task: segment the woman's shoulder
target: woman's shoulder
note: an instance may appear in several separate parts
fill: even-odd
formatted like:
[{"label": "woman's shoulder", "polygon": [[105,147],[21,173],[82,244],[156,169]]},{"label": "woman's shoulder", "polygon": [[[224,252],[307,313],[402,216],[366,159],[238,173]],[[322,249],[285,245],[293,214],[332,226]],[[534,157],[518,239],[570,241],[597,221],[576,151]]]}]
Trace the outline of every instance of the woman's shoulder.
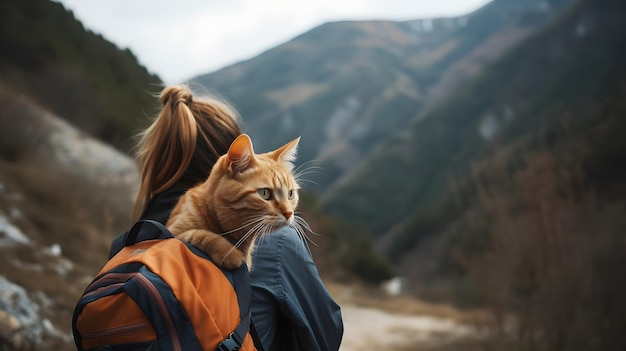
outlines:
[{"label": "woman's shoulder", "polygon": [[303,247],[307,247],[300,233],[291,227],[284,227],[271,233],[265,234],[258,239],[256,244],[258,249],[278,251],[297,249],[299,250]]},{"label": "woman's shoulder", "polygon": [[309,248],[299,232],[290,227],[285,227],[271,233],[265,234],[257,239],[253,253],[253,257],[254,265],[270,265],[277,269],[293,269],[292,265],[302,266],[303,263],[308,263],[313,262]]}]

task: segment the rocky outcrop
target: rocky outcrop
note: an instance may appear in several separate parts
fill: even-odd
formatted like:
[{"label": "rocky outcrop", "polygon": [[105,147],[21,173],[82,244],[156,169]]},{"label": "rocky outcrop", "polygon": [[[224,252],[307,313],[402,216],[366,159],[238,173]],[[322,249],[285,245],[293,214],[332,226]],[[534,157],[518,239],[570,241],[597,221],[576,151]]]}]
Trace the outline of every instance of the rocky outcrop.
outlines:
[{"label": "rocky outcrop", "polygon": [[42,318],[39,313],[39,305],[30,299],[26,290],[20,286],[15,284],[0,276],[0,350],[32,350],[45,348],[46,345],[44,340],[50,337],[57,338],[59,337],[67,339],[70,335],[63,335],[55,329],[51,322],[47,319]]}]

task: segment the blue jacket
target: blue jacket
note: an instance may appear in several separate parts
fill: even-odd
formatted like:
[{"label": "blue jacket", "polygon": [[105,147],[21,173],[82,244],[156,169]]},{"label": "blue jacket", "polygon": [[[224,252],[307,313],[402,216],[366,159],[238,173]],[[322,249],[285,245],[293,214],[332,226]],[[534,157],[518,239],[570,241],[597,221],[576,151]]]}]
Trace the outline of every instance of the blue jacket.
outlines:
[{"label": "blue jacket", "polygon": [[[338,350],[343,334],[343,324],[340,308],[330,296],[320,278],[316,267],[306,246],[293,229],[286,228],[277,232],[263,236],[259,241],[256,249],[251,273],[252,287],[252,320],[263,346],[263,351],[302,350],[329,351]],[[152,198],[141,219],[153,219],[165,224],[178,199],[186,191],[183,189],[171,189],[157,195]],[[123,232],[113,240],[110,251],[110,258],[123,248],[127,232]]]},{"label": "blue jacket", "polygon": [[265,235],[258,240],[254,251],[251,271],[252,293],[251,309],[253,322],[265,351],[301,350],[312,351],[335,351],[339,349],[343,334],[343,325],[340,307],[332,298],[321,280],[308,248],[293,228],[286,227],[274,233]]}]

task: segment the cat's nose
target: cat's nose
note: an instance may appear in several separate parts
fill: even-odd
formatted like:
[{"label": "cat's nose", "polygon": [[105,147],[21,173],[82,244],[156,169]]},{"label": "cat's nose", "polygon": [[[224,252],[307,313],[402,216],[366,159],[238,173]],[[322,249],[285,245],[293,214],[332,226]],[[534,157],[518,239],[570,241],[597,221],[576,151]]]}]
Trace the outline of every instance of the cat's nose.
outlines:
[{"label": "cat's nose", "polygon": [[282,213],[285,218],[286,219],[288,220],[293,214],[293,212],[289,211],[288,212],[284,212]]}]

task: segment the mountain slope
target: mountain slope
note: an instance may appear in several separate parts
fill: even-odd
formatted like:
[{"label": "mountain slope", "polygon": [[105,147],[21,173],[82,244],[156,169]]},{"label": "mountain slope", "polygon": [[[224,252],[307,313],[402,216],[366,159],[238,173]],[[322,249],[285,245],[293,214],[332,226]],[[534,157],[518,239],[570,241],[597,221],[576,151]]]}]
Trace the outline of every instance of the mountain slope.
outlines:
[{"label": "mountain slope", "polygon": [[[374,153],[357,172],[328,198],[325,205],[330,212],[367,224],[380,234],[389,233],[385,241],[390,247],[392,257],[398,259],[425,237],[443,231],[476,203],[476,191],[471,189],[485,173],[493,170],[481,166],[496,152],[506,151],[509,156],[502,162],[513,170],[523,164],[524,154],[547,147],[554,148],[557,156],[564,159],[582,158],[586,172],[595,183],[601,173],[615,180],[623,173],[621,150],[625,145],[612,129],[624,124],[611,112],[622,97],[626,73],[626,30],[623,3],[618,1],[581,1],[551,25],[512,50],[503,58],[487,68],[479,77],[465,84],[447,99],[416,120],[404,131],[397,134]],[[464,200],[460,202],[452,195],[463,191]]]},{"label": "mountain slope", "polygon": [[124,150],[129,148],[129,137],[135,133],[140,123],[155,109],[155,100],[151,94],[159,90],[160,79],[146,70],[128,49],[122,50],[98,35],[86,30],[62,4],[48,0],[2,1],[0,5],[0,65],[0,80],[12,90],[31,96],[34,100],[91,134]]},{"label": "mountain slope", "polygon": [[483,67],[559,13],[568,1],[528,1],[522,2],[498,0],[465,17],[399,22],[380,21],[327,23],[255,58],[194,79],[203,88],[220,93],[237,107],[243,116],[246,130],[261,150],[268,150],[297,135],[302,135],[299,161],[316,160],[323,170],[309,177],[318,184],[316,191],[326,192],[332,184],[356,167],[376,145],[407,125],[410,121],[461,82],[481,71]]}]

